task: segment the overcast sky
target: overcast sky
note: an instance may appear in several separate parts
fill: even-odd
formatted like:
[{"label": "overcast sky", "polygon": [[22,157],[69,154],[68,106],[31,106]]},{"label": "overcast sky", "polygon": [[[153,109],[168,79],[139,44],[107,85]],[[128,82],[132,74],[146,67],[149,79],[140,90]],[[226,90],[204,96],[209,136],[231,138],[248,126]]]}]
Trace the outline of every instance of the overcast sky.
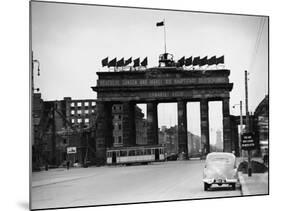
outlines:
[{"label": "overcast sky", "polygon": [[[230,95],[230,112],[239,116],[239,107],[232,109],[233,105],[245,100],[244,77],[244,70],[249,70],[249,110],[253,111],[268,91],[268,19],[264,17],[214,14],[125,8],[36,2],[32,2],[32,49],[34,53],[34,59],[40,59],[41,77],[35,76],[35,88],[39,87],[44,100],[60,100],[67,96],[77,99],[96,99],[96,93],[89,88],[96,85],[97,76],[96,72],[101,70],[101,60],[106,57],[113,58],[148,57],[148,67],[158,66],[158,55],[164,52],[163,37],[163,27],[156,27],[156,23],[165,18],[167,34],[167,51],[173,54],[176,60],[184,56],[225,56],[225,67],[231,70],[230,81],[235,84]],[[175,125],[177,121],[176,104],[160,104],[158,108],[159,114],[159,125]],[[189,118],[189,129],[199,136],[199,104],[188,104]],[[210,112],[211,132],[221,128],[223,123],[217,121],[218,116],[221,120],[221,106],[219,102],[214,105],[210,105]]]}]

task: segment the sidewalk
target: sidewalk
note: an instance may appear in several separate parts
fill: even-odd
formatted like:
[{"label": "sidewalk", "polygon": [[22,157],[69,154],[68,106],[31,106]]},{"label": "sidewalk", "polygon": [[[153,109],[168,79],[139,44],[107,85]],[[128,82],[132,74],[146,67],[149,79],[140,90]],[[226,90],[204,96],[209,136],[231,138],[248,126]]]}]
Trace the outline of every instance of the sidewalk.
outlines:
[{"label": "sidewalk", "polygon": [[241,186],[241,191],[243,196],[249,195],[268,194],[269,194],[268,189],[268,172],[264,173],[253,173],[251,177],[247,177],[249,176],[246,174],[242,174],[240,171],[238,174]]}]

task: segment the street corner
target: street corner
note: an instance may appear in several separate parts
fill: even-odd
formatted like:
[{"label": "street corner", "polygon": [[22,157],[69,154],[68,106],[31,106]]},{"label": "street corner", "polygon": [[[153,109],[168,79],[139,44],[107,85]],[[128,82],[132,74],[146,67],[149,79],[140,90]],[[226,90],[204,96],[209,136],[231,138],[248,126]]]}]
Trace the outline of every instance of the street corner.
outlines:
[{"label": "street corner", "polygon": [[239,182],[241,186],[241,192],[242,196],[259,195],[268,195],[269,193],[269,188],[268,172],[262,173],[255,173],[250,176],[247,175],[249,174],[244,174],[241,172],[238,173],[239,181]]}]

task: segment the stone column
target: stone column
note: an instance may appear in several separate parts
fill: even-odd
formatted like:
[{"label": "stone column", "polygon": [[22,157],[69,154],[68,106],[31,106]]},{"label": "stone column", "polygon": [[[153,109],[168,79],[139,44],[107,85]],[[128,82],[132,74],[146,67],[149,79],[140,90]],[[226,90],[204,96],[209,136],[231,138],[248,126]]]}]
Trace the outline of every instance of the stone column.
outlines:
[{"label": "stone column", "polygon": [[122,122],[123,128],[122,127],[123,135],[123,145],[126,146],[135,146],[136,144],[136,134],[135,115],[135,103],[131,102],[125,102],[127,103],[123,103],[123,118]]},{"label": "stone column", "polygon": [[230,122],[229,105],[229,98],[224,98],[222,101],[223,119],[223,151],[226,152],[231,152],[232,150],[231,144],[232,146],[231,139],[231,133]]},{"label": "stone column", "polygon": [[201,99],[200,104],[200,109],[201,127],[201,144],[202,156],[204,156],[210,152],[209,132],[209,115],[208,100],[206,99]]},{"label": "stone column", "polygon": [[97,112],[96,133],[96,138],[95,142],[96,148],[96,161],[100,163],[105,163],[106,153],[106,148],[111,147],[112,147],[113,143],[113,137],[112,132],[113,128],[112,121],[112,107],[111,103],[101,102],[97,102],[96,104]]},{"label": "stone column", "polygon": [[187,128],[187,117],[186,106],[186,102],[184,101],[180,101],[177,103],[178,107],[178,143],[179,151],[177,152],[181,153],[184,152],[186,156],[185,158],[188,159],[188,145]]},{"label": "stone column", "polygon": [[157,103],[155,102],[151,102],[153,103],[147,103],[147,144],[150,145],[157,145],[158,143],[158,122],[157,107]]}]

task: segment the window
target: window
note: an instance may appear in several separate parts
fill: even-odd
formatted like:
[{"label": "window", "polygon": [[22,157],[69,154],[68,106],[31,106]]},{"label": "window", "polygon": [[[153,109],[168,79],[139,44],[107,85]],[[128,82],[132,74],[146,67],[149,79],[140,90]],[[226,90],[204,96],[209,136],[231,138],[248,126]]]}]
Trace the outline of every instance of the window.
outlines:
[{"label": "window", "polygon": [[84,105],[85,106],[89,106],[89,102],[85,102]]},{"label": "window", "polygon": [[79,102],[78,101],[77,106],[80,106],[80,108],[82,104],[83,103]]},{"label": "window", "polygon": [[120,151],[120,156],[127,156],[127,151]]},{"label": "window", "polygon": [[122,125],[120,124],[118,124],[118,129],[121,130],[122,129]]},{"label": "window", "polygon": [[120,114],[119,116],[119,120],[123,119],[122,118]]},{"label": "window", "polygon": [[95,102],[91,102],[91,105],[94,106],[95,106]]},{"label": "window", "polygon": [[87,118],[85,118],[85,123],[89,123],[89,119]]},{"label": "window", "polygon": [[112,152],[107,152],[107,157],[112,157]]},{"label": "window", "polygon": [[135,150],[130,150],[129,152],[129,156],[135,156]]},{"label": "window", "polygon": [[71,107],[75,107],[75,103],[73,101],[71,104]]},{"label": "window", "polygon": [[113,110],[116,110],[116,106],[113,106]]},{"label": "window", "polygon": [[88,114],[89,112],[89,110],[84,110],[85,114]]},{"label": "window", "polygon": [[140,149],[138,150],[136,150],[136,155],[143,155],[143,151]]},{"label": "window", "polygon": [[82,113],[81,110],[77,110],[77,114],[81,114]]},{"label": "window", "polygon": [[151,149],[145,149],[145,154],[147,155],[151,155]]},{"label": "window", "polygon": [[76,122],[81,123],[82,121],[82,119],[80,118],[76,120],[78,121]]},{"label": "window", "polygon": [[120,135],[118,138],[118,143],[122,143],[122,137]]},{"label": "window", "polygon": [[74,115],[75,114],[75,110],[71,110],[71,115]]},{"label": "window", "polygon": [[75,119],[71,119],[71,123],[75,123]]}]

